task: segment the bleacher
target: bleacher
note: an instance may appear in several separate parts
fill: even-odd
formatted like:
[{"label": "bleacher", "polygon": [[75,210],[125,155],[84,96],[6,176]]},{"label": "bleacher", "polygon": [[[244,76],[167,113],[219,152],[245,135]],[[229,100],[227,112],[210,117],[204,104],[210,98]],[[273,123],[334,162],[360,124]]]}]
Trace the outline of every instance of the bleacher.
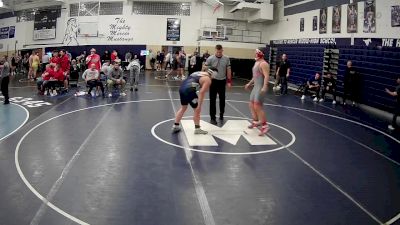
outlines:
[{"label": "bleacher", "polygon": [[[320,46],[312,47],[304,45],[287,45],[283,46],[278,46],[278,57],[285,53],[286,53],[291,64],[292,69],[291,70],[291,75],[290,82],[295,84],[299,84],[304,82],[307,78],[314,74],[318,71],[322,71],[323,65],[324,47]],[[281,59],[279,57],[278,63]]]},{"label": "bleacher", "polygon": [[[394,98],[386,94],[384,90],[386,88],[394,89],[396,82],[395,80],[400,73],[400,48],[369,48],[361,46],[336,46],[339,50],[339,61],[337,90],[339,96],[343,96],[343,78],[348,59],[353,61],[353,65],[361,75],[361,86],[360,99],[361,103],[384,110],[389,110],[393,109],[396,103]],[[278,49],[278,54],[279,58],[283,53],[286,53],[292,66],[290,82],[297,85],[304,82],[310,76],[314,74],[318,71],[321,72],[323,68],[324,49],[328,46],[324,45],[275,45]]]}]

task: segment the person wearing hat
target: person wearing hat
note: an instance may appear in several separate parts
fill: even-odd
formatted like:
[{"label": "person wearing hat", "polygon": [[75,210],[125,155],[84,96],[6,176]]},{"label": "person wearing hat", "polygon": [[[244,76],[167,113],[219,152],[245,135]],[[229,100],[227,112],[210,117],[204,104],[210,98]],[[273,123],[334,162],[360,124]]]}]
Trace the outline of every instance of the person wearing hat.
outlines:
[{"label": "person wearing hat", "polygon": [[200,116],[202,104],[206,93],[209,89],[211,85],[212,79],[217,75],[218,71],[215,67],[211,67],[200,72],[195,72],[189,75],[182,83],[179,90],[181,104],[181,108],[177,111],[174,124],[172,129],[174,133],[181,131],[180,122],[189,104],[194,110],[194,115],[193,117],[195,128],[194,134],[202,134],[204,135],[208,133],[200,128]]}]

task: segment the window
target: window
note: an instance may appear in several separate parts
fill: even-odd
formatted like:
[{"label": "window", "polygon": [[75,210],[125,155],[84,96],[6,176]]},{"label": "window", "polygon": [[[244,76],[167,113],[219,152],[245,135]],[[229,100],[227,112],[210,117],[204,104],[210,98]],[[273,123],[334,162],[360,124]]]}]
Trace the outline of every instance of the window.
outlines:
[{"label": "window", "polygon": [[41,11],[53,10],[56,9],[57,11],[57,17],[60,17],[61,15],[61,6],[57,6],[55,7],[47,7],[35,8],[18,11],[15,12],[17,20],[17,22],[34,21],[35,17],[35,13],[40,10]]},{"label": "window", "polygon": [[120,2],[85,2],[73,4],[70,4],[70,17],[83,16],[88,16],[109,15],[122,15],[123,11],[123,3],[122,1]]},{"label": "window", "polygon": [[176,2],[157,2],[137,1],[133,1],[133,7],[132,11],[134,14],[141,15],[167,15],[186,16],[190,16],[190,12],[191,4],[190,2],[183,3],[185,2],[180,3]]}]

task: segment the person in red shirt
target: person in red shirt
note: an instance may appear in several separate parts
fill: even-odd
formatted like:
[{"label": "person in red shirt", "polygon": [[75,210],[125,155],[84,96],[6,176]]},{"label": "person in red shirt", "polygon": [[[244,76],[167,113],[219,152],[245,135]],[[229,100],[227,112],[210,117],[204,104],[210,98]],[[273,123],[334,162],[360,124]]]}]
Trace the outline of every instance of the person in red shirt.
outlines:
[{"label": "person in red shirt", "polygon": [[60,59],[58,55],[58,51],[54,50],[52,54],[52,56],[50,60],[50,64],[53,64],[53,68],[54,67],[58,64],[60,63]]},{"label": "person in red shirt", "polygon": [[56,92],[55,87],[57,83],[64,83],[65,77],[64,72],[61,68],[61,64],[57,64],[52,72],[51,70],[50,73],[50,78],[46,84],[45,86],[44,84],[45,89],[50,89],[50,95],[52,96],[56,96],[57,94],[57,90]]},{"label": "person in red shirt", "polygon": [[91,68],[90,67],[91,64],[95,64],[96,66],[96,71],[97,69],[100,73],[101,63],[101,59],[99,55],[95,53],[97,52],[96,51],[93,47],[90,51],[90,55],[86,57],[86,62],[87,68]]},{"label": "person in red shirt", "polygon": [[113,50],[112,54],[111,55],[111,63],[114,63],[115,59],[117,58],[118,54],[116,50]]},{"label": "person in red shirt", "polygon": [[[46,69],[42,74],[41,79],[38,80],[37,83],[38,88],[39,92],[39,94],[43,95],[44,93],[44,87],[48,82],[53,75],[54,68],[53,64],[48,64],[46,65]],[[47,93],[44,94],[47,95]]]},{"label": "person in red shirt", "polygon": [[70,67],[70,62],[65,50],[63,49],[59,51],[60,56],[60,60],[61,70],[64,71],[64,87],[68,93],[68,87]]}]

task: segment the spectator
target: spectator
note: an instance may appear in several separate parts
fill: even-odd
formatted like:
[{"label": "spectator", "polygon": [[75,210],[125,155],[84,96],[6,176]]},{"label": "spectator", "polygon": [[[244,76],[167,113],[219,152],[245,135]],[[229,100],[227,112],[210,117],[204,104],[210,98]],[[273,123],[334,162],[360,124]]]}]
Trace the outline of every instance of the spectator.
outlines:
[{"label": "spectator", "polygon": [[70,73],[70,80],[73,81],[78,81],[79,79],[79,72],[81,71],[79,65],[78,65],[76,60],[72,60],[71,62]]},{"label": "spectator", "polygon": [[352,101],[352,105],[355,106],[355,105],[358,100],[359,80],[359,75],[356,70],[352,65],[352,61],[347,61],[347,66],[344,77],[344,88],[343,101],[343,105],[346,105],[346,100],[348,96],[350,101]]},{"label": "spectator", "polygon": [[58,53],[60,53],[56,50],[55,49],[52,53],[52,57],[50,59],[50,63],[53,64],[53,68],[54,67],[58,64],[60,64],[60,59]]},{"label": "spectator", "polygon": [[320,89],[321,85],[321,78],[320,73],[317,72],[317,73],[309,78],[306,83],[304,92],[301,98],[301,100],[304,100],[306,96],[307,95],[309,90],[315,91],[316,93],[316,97],[312,100],[315,102],[317,102],[319,98]]},{"label": "spectator", "polygon": [[109,61],[111,61],[111,57],[109,52],[106,50],[105,49],[103,56],[101,58],[102,63],[106,62],[107,61],[111,62]]},{"label": "spectator", "polygon": [[116,58],[118,57],[118,54],[116,50],[113,50],[111,56],[111,63],[114,63]]},{"label": "spectator", "polygon": [[12,53],[11,66],[11,76],[14,76],[16,71],[17,63],[17,58],[14,53],[13,55]]},{"label": "spectator", "polygon": [[131,60],[131,61],[127,68],[129,70],[130,78],[129,77],[130,85],[130,91],[133,91],[133,87],[136,92],[138,90],[138,86],[140,71],[140,64],[139,60]]},{"label": "spectator", "polygon": [[65,51],[65,53],[67,56],[69,61],[71,62],[72,58],[72,54],[68,51]]},{"label": "spectator", "polygon": [[28,73],[28,79],[30,79],[30,58],[29,53],[26,53],[22,61],[23,66],[24,70],[24,73]]},{"label": "spectator", "polygon": [[56,64],[54,68],[54,70],[50,71],[50,78],[43,86],[45,90],[49,90],[51,96],[56,96],[58,95],[56,90],[55,89],[56,85],[61,84],[59,85],[64,84],[65,77],[64,72],[63,70],[62,72],[61,66],[60,64]]},{"label": "spectator", "polygon": [[108,77],[110,72],[112,68],[112,65],[111,67],[110,62],[105,62],[102,66],[100,73],[104,74],[107,78]]},{"label": "spectator", "polygon": [[231,66],[229,57],[223,55],[223,49],[221,45],[216,45],[215,50],[215,54],[207,58],[205,65],[208,67],[215,67],[218,71],[218,75],[212,79],[212,83],[210,89],[210,111],[211,123],[215,125],[217,124],[216,117],[216,99],[218,93],[219,99],[220,117],[218,119],[223,120],[225,109],[225,104],[226,84],[230,88],[232,84]]},{"label": "spectator", "polygon": [[53,72],[54,68],[53,64],[47,64],[46,67],[41,76],[42,77],[38,79],[37,84],[38,89],[39,93],[37,94],[44,95],[42,94],[47,95],[47,90],[44,89],[45,84],[47,87],[47,84],[50,79],[50,77],[54,75]]},{"label": "spectator", "polygon": [[182,77],[180,78],[183,80],[185,79],[185,75],[186,59],[186,54],[184,50],[181,50],[180,53],[180,64],[179,64],[181,72]]},{"label": "spectator", "polygon": [[167,66],[169,66],[170,70],[172,68],[171,63],[172,55],[170,51],[169,51],[165,57],[164,62],[165,60],[165,65],[164,70],[167,70]]},{"label": "spectator", "polygon": [[160,69],[161,71],[164,66],[165,55],[165,51],[163,49],[160,54]]},{"label": "spectator", "polygon": [[70,71],[70,62],[65,50],[61,50],[59,51],[60,57],[60,63],[61,69],[64,73],[64,87],[67,92],[68,92],[69,73]]},{"label": "spectator", "polygon": [[209,56],[210,58],[210,55],[207,49],[206,51],[203,55],[202,57],[202,61],[205,63],[207,60]]},{"label": "spectator", "polygon": [[157,52],[156,61],[156,70],[159,71],[161,70],[162,63],[161,59],[161,55],[160,51]]},{"label": "spectator", "polygon": [[125,55],[125,62],[130,62],[132,58],[132,53],[131,52],[127,52]]},{"label": "spectator", "polygon": [[179,65],[181,60],[179,51],[176,51],[174,56],[172,58],[172,67],[171,71],[167,74],[165,76],[166,80],[171,73],[175,73],[176,75],[173,79],[177,80],[181,79],[180,74],[180,70],[181,72]]},{"label": "spectator", "polygon": [[0,89],[4,97],[4,104],[6,105],[10,103],[9,100],[9,90],[8,88],[9,84],[10,66],[8,62],[8,58],[9,57],[5,56],[0,59],[0,69],[1,87]]},{"label": "spectator", "polygon": [[291,65],[287,58],[287,54],[283,54],[280,62],[277,66],[276,78],[274,87],[276,91],[276,89],[279,82],[281,85],[280,93],[286,95],[287,93],[287,88],[288,84],[287,84],[291,69]]},{"label": "spectator", "polygon": [[156,58],[152,50],[150,48],[149,53],[149,55],[151,70],[155,70],[155,66]]},{"label": "spectator", "polygon": [[125,92],[125,86],[126,82],[123,78],[123,72],[119,64],[115,63],[110,71],[107,82],[107,85],[109,93],[109,97],[112,97],[112,88],[117,84],[120,89],[120,95],[122,96],[126,96]]},{"label": "spectator", "polygon": [[189,74],[191,74],[196,71],[196,64],[197,52],[195,51],[191,57],[190,60],[189,70]]},{"label": "spectator", "polygon": [[99,72],[101,67],[100,57],[97,53],[96,55],[96,49],[92,48],[90,51],[91,54],[90,55],[86,57],[86,64],[88,69],[89,67],[89,65],[94,64],[96,65],[96,68]]},{"label": "spectator", "polygon": [[85,70],[82,76],[82,77],[85,81],[87,86],[89,86],[88,95],[92,95],[91,94],[92,89],[99,86],[102,92],[102,97],[104,98],[105,96],[103,83],[99,80],[99,72],[96,68],[96,64],[91,64],[90,67],[90,69]]},{"label": "spectator", "polygon": [[336,80],[332,75],[330,72],[328,72],[326,77],[323,78],[323,86],[321,99],[318,101],[323,102],[325,99],[325,94],[328,93],[332,94],[333,95],[333,99],[332,104],[335,105],[336,103]]},{"label": "spectator", "polygon": [[394,130],[399,128],[399,126],[397,124],[397,117],[400,116],[400,76],[398,76],[397,81],[397,87],[396,85],[395,91],[391,92],[390,90],[386,88],[385,91],[390,95],[394,97],[396,97],[397,101],[396,107],[393,115],[392,124],[388,126],[389,130]]},{"label": "spectator", "polygon": [[41,71],[45,72],[44,71],[46,70],[48,63],[49,65],[50,59],[49,55],[45,53],[44,55],[43,53],[42,60],[42,64]]},{"label": "spectator", "polygon": [[37,72],[39,68],[40,64],[39,52],[35,52],[37,51],[33,52],[32,63],[31,62],[32,73],[33,79],[36,80],[37,76]]}]

